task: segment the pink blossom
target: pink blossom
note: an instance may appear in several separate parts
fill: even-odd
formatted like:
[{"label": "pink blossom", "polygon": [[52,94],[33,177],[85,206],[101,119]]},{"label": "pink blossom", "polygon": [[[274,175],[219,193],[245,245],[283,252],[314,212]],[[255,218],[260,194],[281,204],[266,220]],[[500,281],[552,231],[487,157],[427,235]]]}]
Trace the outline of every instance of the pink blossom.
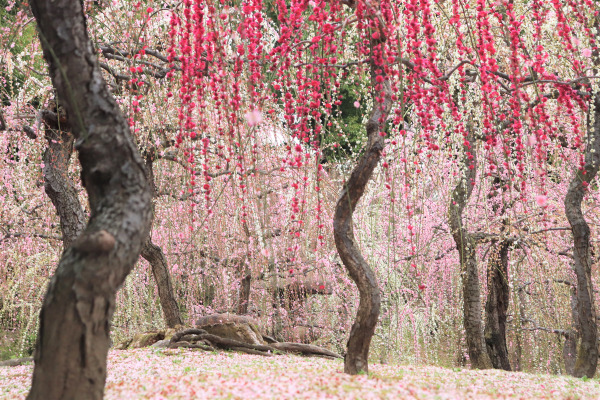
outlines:
[{"label": "pink blossom", "polygon": [[248,111],[245,115],[246,120],[249,126],[255,126],[260,124],[263,120],[262,114],[259,110],[255,109],[251,111]]},{"label": "pink blossom", "polygon": [[584,48],[586,49],[582,49],[581,53],[583,57],[590,58],[592,54],[592,52],[590,48]]},{"label": "pink blossom", "polygon": [[547,205],[548,199],[546,195],[536,195],[536,202],[540,207],[544,207],[544,209]]}]

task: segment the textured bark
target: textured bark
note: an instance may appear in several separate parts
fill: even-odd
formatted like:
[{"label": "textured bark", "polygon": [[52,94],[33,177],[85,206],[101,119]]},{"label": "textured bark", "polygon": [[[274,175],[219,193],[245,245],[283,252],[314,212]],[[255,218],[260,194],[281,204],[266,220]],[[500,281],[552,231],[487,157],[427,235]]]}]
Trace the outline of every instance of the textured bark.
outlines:
[{"label": "textured bark", "polygon": [[[380,308],[380,290],[374,274],[360,252],[354,238],[352,215],[357,204],[364,192],[367,184],[381,157],[381,152],[384,147],[384,137],[379,134],[383,129],[392,105],[390,84],[383,70],[378,74],[379,67],[374,60],[381,49],[379,44],[372,42],[373,57],[370,62],[370,71],[374,92],[373,96],[382,102],[374,101],[374,107],[366,126],[368,141],[365,150],[344,186],[336,206],[333,224],[335,244],[339,255],[350,276],[358,287],[360,298],[356,319],[352,326],[348,342],[348,347],[344,365],[344,371],[349,374],[357,374],[361,372],[368,372],[368,356],[370,344],[378,319]],[[381,83],[376,82],[377,74],[385,79]]]},{"label": "textured bark", "polygon": [[70,130],[65,117],[61,118],[57,107],[53,107],[53,110],[43,110],[42,115],[45,126],[45,134],[48,144],[43,156],[44,166],[43,171],[45,192],[51,200],[59,217],[63,241],[63,248],[66,249],[84,229],[87,218],[80,202],[77,191],[68,175],[68,170],[73,149],[74,137]]},{"label": "textured bark", "polygon": [[577,295],[575,286],[571,286],[570,290],[571,308],[572,319],[574,328],[570,334],[565,335],[565,340],[563,348],[563,357],[565,365],[565,370],[567,374],[574,375],[575,371],[575,368],[577,352],[578,332],[580,332],[579,316],[577,306]]},{"label": "textured bark", "polygon": [[482,325],[480,291],[476,253],[476,242],[473,237],[464,226],[462,220],[462,213],[471,195],[476,174],[476,155],[469,145],[464,148],[463,166],[464,172],[452,193],[449,209],[449,225],[459,253],[462,280],[463,296],[464,325],[469,356],[472,368],[482,369],[491,368],[491,362],[485,348]]},{"label": "textured bark", "polygon": [[585,159],[585,167],[576,171],[570,183],[568,191],[564,201],[566,215],[572,230],[574,245],[574,270],[577,277],[577,310],[579,317],[579,334],[580,342],[573,375],[577,377],[586,376],[590,378],[595,374],[598,360],[597,323],[591,276],[590,229],[582,213],[581,204],[591,182],[595,177],[600,166],[600,93],[596,93],[593,98],[595,109],[593,123],[589,126],[586,138]]},{"label": "textured bark", "polygon": [[152,243],[149,236],[144,243],[142,249],[141,256],[149,262],[151,266],[153,275],[157,285],[160,302],[167,327],[173,328],[183,324],[178,305],[174,295],[174,292],[166,258],[162,249],[158,246]]},{"label": "textured bark", "polygon": [[[166,258],[161,248],[153,243],[149,234],[142,248],[141,256],[149,262],[158,290],[160,303],[167,326],[173,328],[183,323],[175,296]],[[145,166],[152,197],[156,196],[156,187],[153,170],[154,152],[146,156]],[[154,205],[152,202],[152,220],[154,220]]]},{"label": "textured bark", "polygon": [[69,115],[82,169],[81,175],[83,184],[88,194],[91,216],[85,230],[64,252],[46,293],[40,315],[40,325],[31,390],[27,399],[102,399],[106,375],[106,361],[109,344],[110,321],[114,311],[116,293],[138,258],[142,245],[151,225],[151,194],[146,179],[143,162],[131,137],[127,120],[122,116],[116,103],[108,91],[86,30],[85,20],[80,2],[64,0],[35,0],[30,3],[37,22],[45,58],[49,66],[49,72],[58,97]]},{"label": "textured bark", "polygon": [[510,293],[508,282],[508,255],[510,244],[508,240],[504,240],[499,243],[493,245],[488,262],[488,295],[485,309],[486,315],[486,323],[484,332],[484,336],[488,355],[494,368],[510,371],[511,369],[506,342],[506,324]]}]

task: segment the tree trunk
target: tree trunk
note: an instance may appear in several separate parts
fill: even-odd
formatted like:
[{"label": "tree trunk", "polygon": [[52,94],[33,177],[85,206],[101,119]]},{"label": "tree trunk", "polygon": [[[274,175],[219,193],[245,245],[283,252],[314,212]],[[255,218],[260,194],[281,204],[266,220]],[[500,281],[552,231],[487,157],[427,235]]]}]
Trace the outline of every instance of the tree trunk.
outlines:
[{"label": "tree trunk", "polygon": [[[463,225],[462,220],[462,213],[471,195],[476,175],[476,155],[468,141],[464,148],[463,167],[463,174],[453,191],[449,208],[449,225],[459,253],[462,280],[463,298],[464,325],[469,356],[472,368],[482,369],[491,368],[491,362],[485,348],[482,325],[480,291],[476,253],[476,241]],[[472,143],[472,134],[465,138]]]},{"label": "tree trunk", "polygon": [[573,376],[591,378],[595,375],[598,359],[597,324],[591,276],[590,229],[582,213],[581,206],[584,196],[588,190],[589,184],[595,177],[600,166],[600,94],[596,93],[593,98],[595,109],[593,126],[589,126],[586,138],[585,159],[585,166],[575,172],[564,201],[566,215],[572,230],[574,245],[574,270],[577,277],[577,309],[579,317],[579,334],[580,342]]},{"label": "tree trunk", "polygon": [[248,313],[250,296],[251,292],[251,274],[250,270],[247,265],[245,265],[242,278],[240,284],[240,292],[239,296],[237,314],[243,315]]},{"label": "tree trunk", "polygon": [[141,256],[149,262],[151,266],[153,275],[157,285],[160,302],[167,327],[173,328],[178,325],[183,325],[178,305],[174,295],[174,292],[166,258],[162,249],[158,246],[152,243],[151,238],[148,236],[142,248]]},{"label": "tree trunk", "polygon": [[[166,258],[161,248],[153,243],[150,234],[146,239],[142,248],[141,256],[148,261],[151,266],[153,275],[158,288],[159,298],[167,326],[173,328],[178,325],[183,325],[183,323],[175,296]],[[156,195],[156,187],[153,164],[156,151],[151,151],[146,156],[145,168],[153,199]],[[155,208],[152,201],[152,220],[154,220]]]},{"label": "tree trunk", "polygon": [[502,240],[501,242],[493,245],[488,262],[488,295],[485,309],[486,315],[486,323],[484,332],[484,336],[488,355],[489,355],[493,368],[511,371],[511,369],[506,342],[506,324],[510,293],[508,282],[508,254],[510,246],[510,242],[506,240]]},{"label": "tree trunk", "polygon": [[131,137],[128,124],[108,90],[86,31],[86,24],[81,2],[62,0],[32,0],[31,7],[38,25],[42,45],[52,81],[58,96],[72,120],[72,127],[82,168],[81,177],[88,194],[91,216],[85,230],[64,252],[46,293],[40,315],[40,325],[31,390],[27,399],[102,399],[106,375],[106,361],[109,344],[110,321],[114,311],[116,293],[138,258],[142,245],[151,225],[151,193],[146,179],[143,161]]},{"label": "tree trunk", "polygon": [[[374,107],[366,126],[368,141],[365,150],[344,186],[336,206],[333,225],[335,244],[340,257],[350,276],[358,287],[360,298],[356,319],[351,329],[344,365],[344,372],[349,374],[368,373],[368,356],[370,344],[378,319],[380,307],[380,290],[374,274],[360,252],[354,237],[352,216],[355,208],[362,195],[371,176],[381,157],[381,152],[384,147],[384,137],[380,135],[383,130],[392,105],[390,84],[384,71],[381,52],[383,45],[372,41],[372,57],[370,63],[370,71],[373,88]],[[377,83],[377,76],[383,77],[382,83]]]},{"label": "tree trunk", "polygon": [[48,144],[43,156],[44,165],[43,170],[45,192],[51,200],[59,217],[63,243],[63,249],[67,249],[85,227],[86,216],[79,200],[77,191],[68,175],[68,169],[73,149],[74,137],[70,131],[63,112],[63,119],[55,99],[53,110],[42,110],[42,118],[45,125],[45,134]]},{"label": "tree trunk", "polygon": [[579,317],[577,305],[577,295],[575,286],[570,286],[571,311],[574,329],[565,335],[565,341],[563,347],[563,357],[566,373],[570,375],[574,375],[576,362],[577,350],[578,334],[580,331]]}]

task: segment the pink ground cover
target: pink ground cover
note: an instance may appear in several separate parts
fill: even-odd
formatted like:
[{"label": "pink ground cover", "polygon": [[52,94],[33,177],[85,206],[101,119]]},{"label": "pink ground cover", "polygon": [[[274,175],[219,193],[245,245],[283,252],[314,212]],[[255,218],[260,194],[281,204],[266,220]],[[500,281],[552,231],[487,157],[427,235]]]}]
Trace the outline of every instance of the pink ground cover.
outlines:
[{"label": "pink ground cover", "polygon": [[[118,400],[135,399],[534,399],[600,399],[600,382],[596,379],[586,381],[566,376],[538,375],[490,370],[483,371],[453,370],[437,367],[424,367],[371,364],[369,376],[349,376],[342,373],[343,365],[341,361],[285,356],[265,357],[232,353],[212,353],[190,350],[161,350],[150,348],[110,352],[105,398]],[[30,384],[32,365],[16,367],[0,367],[0,399],[24,399]]]}]

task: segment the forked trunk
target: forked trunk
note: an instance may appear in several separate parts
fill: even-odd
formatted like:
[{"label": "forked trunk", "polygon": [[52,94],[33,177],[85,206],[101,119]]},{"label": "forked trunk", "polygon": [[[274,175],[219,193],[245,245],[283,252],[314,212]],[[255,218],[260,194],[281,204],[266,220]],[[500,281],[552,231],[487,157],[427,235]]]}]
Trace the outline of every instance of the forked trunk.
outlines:
[{"label": "forked trunk", "polygon": [[[77,237],[84,230],[86,217],[77,192],[68,174],[70,159],[73,152],[74,137],[70,130],[69,122],[60,105],[53,101],[48,109],[42,111],[42,118],[46,127],[45,134],[48,144],[44,154],[44,171],[45,191],[51,200],[59,217],[63,241],[63,248],[66,249]],[[166,258],[161,248],[153,243],[149,235],[143,246],[141,256],[150,263],[157,287],[165,321],[168,327],[174,327],[183,324],[175,297]],[[148,156],[145,165],[153,196],[155,192],[155,187],[153,169],[153,158]]]},{"label": "forked trunk", "polygon": [[128,124],[108,90],[86,31],[86,25],[81,2],[37,0],[30,3],[38,25],[42,46],[54,87],[71,120],[82,169],[82,182],[88,193],[91,217],[84,231],[64,252],[46,293],[40,315],[40,325],[31,390],[27,399],[55,400],[60,399],[102,399],[106,375],[106,361],[109,345],[110,321],[114,311],[116,293],[137,259],[151,224],[151,193],[146,179],[143,162],[131,137]]}]

